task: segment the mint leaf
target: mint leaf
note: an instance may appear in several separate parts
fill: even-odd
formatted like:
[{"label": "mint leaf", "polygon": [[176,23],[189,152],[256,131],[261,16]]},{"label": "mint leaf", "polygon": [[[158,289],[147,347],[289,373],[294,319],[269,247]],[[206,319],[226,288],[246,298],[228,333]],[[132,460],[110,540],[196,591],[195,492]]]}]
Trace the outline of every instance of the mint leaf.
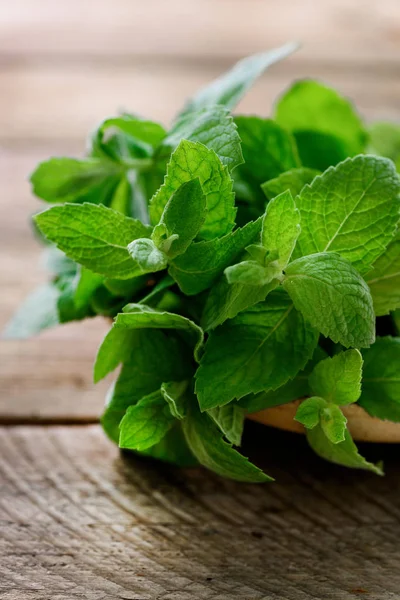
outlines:
[{"label": "mint leaf", "polygon": [[230,70],[199,91],[194,97],[190,99],[183,110],[183,114],[192,112],[199,109],[218,104],[226,106],[230,109],[234,108],[256,80],[269,67],[288,56],[297,49],[297,44],[291,43],[276,49],[246,57],[240,61]]},{"label": "mint leaf", "polygon": [[187,389],[188,391],[189,381],[182,381],[178,382],[171,382],[163,383],[161,387],[161,394],[168,405],[172,416],[177,419],[181,419],[185,418],[188,399]]},{"label": "mint leaf", "polygon": [[[128,115],[123,115],[118,117],[107,119],[101,123],[97,130],[93,134],[90,141],[90,154],[97,157],[110,159],[117,162],[123,162],[128,166],[131,157],[139,158],[146,158],[152,155],[154,150],[162,142],[166,135],[165,129],[158,123],[142,119]],[[134,163],[135,166],[140,166],[140,163]]]},{"label": "mint leaf", "polygon": [[192,244],[185,253],[173,260],[169,268],[169,273],[175,280],[184,294],[192,296],[199,293],[210,287],[224,270],[242,255],[244,248],[254,241],[261,228],[261,219],[254,222],[250,222],[242,228],[237,229],[221,238]]},{"label": "mint leaf", "polygon": [[305,428],[309,430],[315,428],[319,424],[320,420],[321,411],[327,407],[327,403],[324,398],[314,396],[303,401],[299,406],[296,412],[295,420],[302,424]]},{"label": "mint leaf", "polygon": [[383,316],[400,307],[400,235],[398,232],[389,244],[384,254],[382,254],[374,264],[371,271],[367,274],[365,278],[371,292],[376,316]]},{"label": "mint leaf", "polygon": [[178,340],[166,335],[162,331],[152,330],[130,330],[113,328],[106,337],[99,351],[95,368],[96,379],[98,380],[117,367],[119,363],[123,363],[121,371],[108,396],[106,409],[101,419],[102,425],[107,435],[118,444],[119,438],[119,425],[128,407],[135,404],[142,398],[153,392],[158,391],[164,381],[180,381],[190,376],[192,367],[188,358],[185,346]]},{"label": "mint leaf", "polygon": [[15,313],[7,324],[2,334],[2,338],[13,339],[24,339],[34,335],[45,329],[52,327],[59,323],[58,309],[57,305],[60,294],[59,290],[53,283],[48,283],[40,286],[28,296]]},{"label": "mint leaf", "polygon": [[178,330],[189,345],[194,347],[194,356],[198,362],[202,351],[204,335],[202,329],[191,320],[180,315],[166,312],[158,311],[142,304],[129,304],[124,307],[124,312],[117,315],[114,325],[115,328],[132,329],[173,329]]},{"label": "mint leaf", "polygon": [[222,163],[232,170],[243,162],[243,158],[239,136],[236,125],[227,108],[218,105],[206,107],[193,112],[182,115],[173,125],[157,154],[157,157],[168,156],[171,150],[178,146],[182,139],[189,140],[193,142],[199,142],[208,148],[215,151]]},{"label": "mint leaf", "polygon": [[225,275],[229,284],[239,284],[255,286],[264,286],[269,283],[278,276],[282,274],[280,269],[273,265],[264,267],[254,261],[244,261],[225,269]]},{"label": "mint leaf", "polygon": [[243,398],[239,401],[239,405],[246,409],[248,413],[256,412],[268,408],[280,405],[313,395],[309,385],[309,376],[315,364],[326,357],[326,354],[321,347],[317,346],[313,355],[304,370],[300,371],[294,378],[275,390],[266,392],[261,392],[257,394],[251,394]]},{"label": "mint leaf", "polygon": [[244,426],[245,410],[236,403],[233,402],[222,407],[218,407],[211,409],[207,412],[213,420],[228,441],[234,445],[240,446]]},{"label": "mint leaf", "polygon": [[394,338],[389,337],[378,337],[375,344],[363,352],[364,364],[361,396],[358,403],[372,416],[385,420],[396,422],[400,422],[400,375],[399,371],[400,357],[400,338]]},{"label": "mint leaf", "polygon": [[347,420],[338,405],[330,403],[321,410],[320,419],[321,427],[328,440],[334,444],[337,444],[345,441],[346,435],[346,426]]},{"label": "mint leaf", "polygon": [[[168,258],[172,259],[185,252],[200,230],[206,217],[206,201],[198,178],[185,183],[173,194],[165,207],[159,223],[154,230],[152,237],[158,248],[167,254]],[[159,239],[154,238],[157,228],[165,230]]]},{"label": "mint leaf", "polygon": [[252,116],[240,116],[235,118],[240,138],[242,142],[242,150],[245,163],[238,168],[235,174],[235,179],[244,181],[247,187],[251,189],[250,199],[259,202],[262,206],[265,201],[261,186],[265,181],[276,177],[288,170],[300,166],[300,161],[297,151],[296,143],[291,133],[287,131],[270,119],[264,119]]},{"label": "mint leaf", "polygon": [[142,451],[155,445],[162,439],[172,426],[174,422],[174,418],[165,402],[161,392],[158,390],[144,397],[136,404],[128,408],[120,424],[119,448]]},{"label": "mint leaf", "polygon": [[345,431],[345,440],[334,445],[326,436],[320,424],[313,429],[307,431],[307,439],[312,449],[321,457],[331,462],[352,468],[357,468],[371,471],[378,475],[384,475],[380,466],[368,462],[360,455],[347,429]]},{"label": "mint leaf", "polygon": [[261,187],[264,193],[269,200],[282,193],[289,190],[293,197],[299,195],[305,185],[311,183],[316,176],[320,174],[319,170],[309,168],[301,167],[288,170],[284,173],[282,173],[278,176],[262,184]]},{"label": "mint leaf", "polygon": [[86,204],[78,205],[67,204],[51,208],[35,216],[35,220],[42,233],[69,257],[93,272],[113,278],[127,279],[141,273],[139,267],[132,259],[128,251],[127,246],[132,240],[150,235],[149,229],[138,221],[126,217],[115,211],[100,205]]},{"label": "mint leaf", "polygon": [[262,227],[261,238],[262,245],[271,253],[277,252],[278,256],[277,262],[278,266],[284,269],[290,259],[301,230],[300,223],[300,214],[292,197],[290,191],[286,191],[276,197],[268,203]]},{"label": "mint leaf", "polygon": [[134,264],[139,268],[141,273],[148,273],[161,271],[167,268],[168,264],[168,258],[165,253],[158,249],[152,239],[141,238],[131,242],[127,248]]},{"label": "mint leaf", "polygon": [[391,159],[396,165],[398,170],[400,166],[400,126],[394,123],[382,122],[376,122],[371,125],[369,129],[370,143],[370,147],[372,152]]},{"label": "mint leaf", "polygon": [[269,283],[261,286],[259,281],[256,285],[244,285],[240,283],[228,283],[226,277],[222,276],[214,285],[210,291],[205,304],[201,320],[202,328],[206,331],[213,329],[227,320],[233,318],[239,313],[265,299],[269,293],[279,285],[279,281],[275,279]]},{"label": "mint leaf", "polygon": [[68,158],[53,158],[47,161],[40,163],[30,177],[33,193],[40,198],[50,203],[80,202],[107,203],[111,197],[119,182],[122,174],[121,166],[110,161],[104,161],[93,158],[80,159]]},{"label": "mint leaf", "polygon": [[158,443],[148,449],[140,451],[140,454],[147,456],[182,467],[191,467],[198,466],[199,463],[191,452],[184,437],[181,425],[179,422],[175,421],[172,427]]},{"label": "mint leaf", "polygon": [[104,280],[103,276],[97,274],[84,268],[80,268],[78,271],[74,287],[74,303],[77,310],[83,309],[88,306],[93,295],[98,288],[102,285]]},{"label": "mint leaf", "polygon": [[172,155],[167,167],[167,173],[163,184],[153,197],[150,204],[150,216],[153,224],[157,224],[160,220],[164,209],[172,194],[185,182],[198,178],[206,198],[207,215],[200,234],[203,239],[211,239],[222,236],[231,231],[235,221],[236,209],[234,205],[234,196],[232,190],[233,183],[227,167],[222,163],[214,151],[199,143],[183,140]]},{"label": "mint leaf", "polygon": [[367,347],[375,341],[375,320],[371,296],[367,285],[350,263],[337,254],[329,253],[320,253],[301,258],[289,264],[285,271],[284,287],[289,294],[296,308],[312,326],[316,327],[323,335],[346,347]]},{"label": "mint leaf", "polygon": [[367,272],[376,259],[381,255],[392,238],[399,218],[399,204],[400,181],[392,163],[386,159],[370,156],[359,156],[353,159],[348,159],[334,168],[330,168],[320,176],[315,178],[310,186],[305,187],[295,201],[301,213],[301,232],[295,252],[295,257],[321,252],[337,252],[352,263],[361,273]]},{"label": "mint leaf", "polygon": [[318,336],[315,330],[304,322],[302,317],[294,308],[288,296],[280,290],[270,294],[266,300],[243,312],[210,333],[200,365],[196,375],[196,389],[201,410],[222,406],[234,399],[239,399],[248,394],[278,388],[296,375],[299,370],[303,369],[316,347]]},{"label": "mint leaf", "polygon": [[363,358],[358,350],[348,350],[327,358],[316,365],[309,379],[311,388],[316,395],[321,396],[326,400],[334,403],[338,405],[344,405],[356,402],[360,398]]},{"label": "mint leaf", "polygon": [[234,480],[253,483],[271,481],[271,478],[266,475],[246,458],[233,449],[230,443],[224,441],[221,434],[213,423],[210,416],[206,414],[201,414],[195,406],[192,406],[187,418],[183,422],[183,429],[188,446],[199,462],[202,465],[220,475]]},{"label": "mint leaf", "polygon": [[[279,100],[276,106],[275,117],[278,123],[295,133],[315,132],[338,139],[343,145],[344,156],[352,156],[364,152],[367,140],[367,135],[363,123],[350,102],[341,96],[334,90],[316,81],[309,80],[295,82]],[[299,144],[300,153],[303,144]],[[311,140],[307,137],[308,145]]]}]

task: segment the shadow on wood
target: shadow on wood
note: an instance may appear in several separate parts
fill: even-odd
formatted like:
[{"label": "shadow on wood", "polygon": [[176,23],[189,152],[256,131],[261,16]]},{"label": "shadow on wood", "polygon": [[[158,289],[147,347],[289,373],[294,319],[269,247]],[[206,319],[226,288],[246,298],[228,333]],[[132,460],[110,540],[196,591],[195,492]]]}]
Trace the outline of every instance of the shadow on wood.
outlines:
[{"label": "shadow on wood", "polygon": [[122,454],[104,438],[98,426],[66,427],[10,427],[2,429],[0,458],[2,543],[0,550],[1,585],[6,598],[69,600],[73,597],[93,599],[179,600],[200,599],[227,600],[233,598],[248,600],[321,598],[347,600],[361,595],[378,600],[398,597],[400,578],[397,567],[400,556],[398,540],[400,535],[399,480],[400,451],[398,447],[368,447],[370,458],[387,455],[388,476],[384,478],[334,467],[313,456],[303,437],[279,432],[250,423],[244,450],[278,480],[275,484],[246,485],[224,480],[200,469],[180,470],[126,453]]}]

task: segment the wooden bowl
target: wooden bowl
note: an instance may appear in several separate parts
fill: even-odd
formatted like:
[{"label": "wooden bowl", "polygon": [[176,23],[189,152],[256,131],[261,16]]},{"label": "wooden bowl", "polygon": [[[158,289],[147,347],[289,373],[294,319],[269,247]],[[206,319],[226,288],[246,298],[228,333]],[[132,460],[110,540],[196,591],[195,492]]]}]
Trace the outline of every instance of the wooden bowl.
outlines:
[{"label": "wooden bowl", "polygon": [[[400,423],[394,423],[382,420],[372,417],[358,405],[354,404],[343,407],[343,411],[348,420],[348,427],[353,439],[357,441],[383,443],[400,443]],[[271,426],[281,429],[298,433],[304,433],[304,427],[294,419],[298,405],[302,401],[298,400],[293,402],[267,409],[248,415],[249,419]]]}]

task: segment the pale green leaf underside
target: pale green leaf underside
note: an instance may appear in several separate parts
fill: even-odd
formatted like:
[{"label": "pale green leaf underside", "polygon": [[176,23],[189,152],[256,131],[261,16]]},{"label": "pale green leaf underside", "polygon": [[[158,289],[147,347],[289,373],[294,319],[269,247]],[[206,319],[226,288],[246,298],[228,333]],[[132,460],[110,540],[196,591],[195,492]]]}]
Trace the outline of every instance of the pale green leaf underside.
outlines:
[{"label": "pale green leaf underside", "polygon": [[244,426],[245,410],[236,403],[234,402],[222,407],[218,407],[211,409],[207,412],[211,417],[228,441],[236,446],[240,446]]},{"label": "pale green leaf underside", "polygon": [[204,335],[202,329],[189,319],[177,314],[159,311],[153,309],[147,306],[140,304],[129,304],[124,308],[124,312],[118,314],[115,320],[114,327],[128,329],[172,329],[180,331],[189,344],[194,347],[194,357],[199,360],[202,350]]},{"label": "pale green leaf underside", "polygon": [[196,457],[199,463],[220,475],[238,481],[259,483],[272,480],[267,475],[232,448],[231,444],[225,441],[209,415],[200,413],[197,408],[193,406],[188,416],[183,422],[183,429],[188,445],[192,452]]},{"label": "pale green leaf underside", "polygon": [[202,89],[194,96],[189,100],[184,109],[182,114],[189,113],[202,108],[218,104],[223,105],[230,109],[234,108],[256,80],[267,68],[285,58],[297,49],[297,44],[289,43],[279,48],[246,57],[234,65],[232,69],[222,75]]},{"label": "pale green leaf underside", "polygon": [[301,232],[294,256],[298,257],[319,252],[337,252],[352,263],[362,273],[367,272],[376,259],[381,255],[392,238],[398,222],[400,205],[399,200],[400,185],[398,176],[393,165],[389,160],[372,156],[365,155],[346,160],[335,167],[331,167],[309,185],[305,186],[295,202],[301,213]]},{"label": "pale green leaf underside", "polygon": [[323,398],[316,396],[307,399],[302,402],[301,403],[296,411],[295,420],[303,425],[307,429],[312,429],[317,426],[320,421],[320,414],[322,409],[326,407],[327,403]]},{"label": "pale green leaf underside", "polygon": [[320,425],[318,425],[313,429],[307,431],[307,439],[312,449],[321,457],[331,462],[344,466],[352,468],[357,468],[371,471],[379,475],[384,475],[380,466],[368,462],[360,455],[347,429],[346,428],[344,441],[336,444],[332,443],[326,436]]}]

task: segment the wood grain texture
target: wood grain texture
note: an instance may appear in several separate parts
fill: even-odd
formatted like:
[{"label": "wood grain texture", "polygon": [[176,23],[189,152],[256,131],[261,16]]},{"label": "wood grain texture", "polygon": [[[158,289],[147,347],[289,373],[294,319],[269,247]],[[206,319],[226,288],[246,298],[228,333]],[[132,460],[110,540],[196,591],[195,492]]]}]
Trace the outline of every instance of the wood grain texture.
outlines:
[{"label": "wood grain texture", "polygon": [[352,0],[325,0],[318,2],[311,0],[282,0],[278,2],[271,0],[187,0],[148,0],[144,2],[133,0],[71,0],[67,1],[41,0],[13,0],[0,15],[0,51],[4,61],[17,60],[24,62],[47,59],[52,62],[61,59],[123,61],[152,56],[160,59],[216,61],[235,58],[295,39],[303,42],[305,57],[314,62],[325,60],[339,64],[353,63],[369,65],[380,63],[396,64],[400,41],[400,8],[397,0]]},{"label": "wood grain texture", "polygon": [[245,600],[353,600],[359,596],[374,600],[398,599],[400,576],[398,572],[400,527],[398,462],[399,450],[388,453],[387,479],[337,469],[315,458],[300,437],[287,434],[272,435],[263,441],[266,429],[254,426],[248,437],[253,443],[246,448],[252,456],[256,444],[265,457],[275,452],[276,458],[263,459],[262,463],[277,479],[277,483],[261,486],[236,484],[198,470],[182,471],[119,453],[95,426],[82,427],[8,428],[1,430],[0,482],[1,486],[0,524],[1,530],[0,561],[0,596],[8,600],[70,600],[74,598],[93,600],[230,600],[234,598]]},{"label": "wood grain texture", "polygon": [[[89,64],[41,65],[30,67],[24,65],[0,66],[0,95],[8,110],[0,112],[0,142],[7,146],[10,142],[28,145],[43,144],[44,140],[81,140],[82,147],[86,137],[101,120],[122,110],[133,112],[168,124],[190,95],[222,72],[224,67],[211,65],[194,68],[184,64],[143,62],[131,65],[93,65]],[[274,101],[295,79],[307,77],[319,78],[353,99],[361,113],[370,119],[385,118],[398,119],[398,100],[400,93],[400,66],[393,72],[370,66],[364,72],[355,64],[350,69],[342,69],[319,62],[311,64],[301,61],[301,51],[298,56],[289,57],[285,62],[273,66],[249,93],[239,106],[237,112],[254,113],[267,116],[271,114]]]}]

